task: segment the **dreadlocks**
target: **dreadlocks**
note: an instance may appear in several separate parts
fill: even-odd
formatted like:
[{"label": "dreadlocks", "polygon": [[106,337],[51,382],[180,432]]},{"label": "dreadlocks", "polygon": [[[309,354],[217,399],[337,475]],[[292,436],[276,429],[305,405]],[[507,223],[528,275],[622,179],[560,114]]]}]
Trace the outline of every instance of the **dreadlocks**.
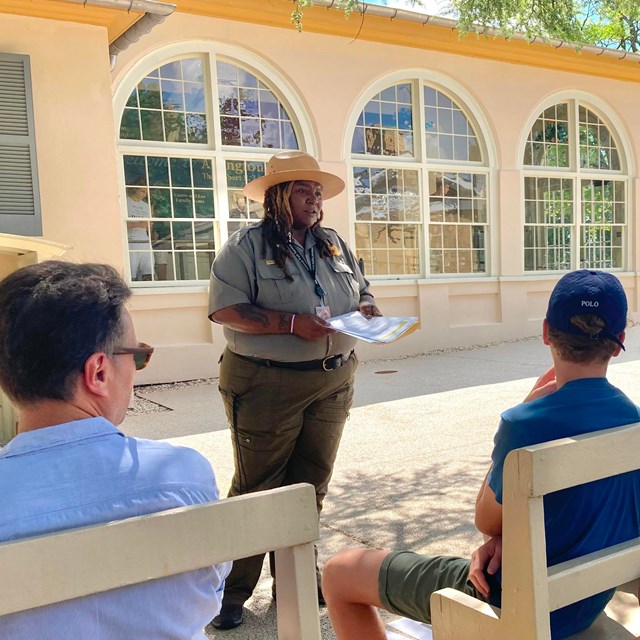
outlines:
[{"label": "dreadlocks", "polygon": [[[292,235],[293,219],[289,201],[295,182],[291,181],[278,184],[271,187],[265,192],[264,205],[264,217],[262,227],[262,259],[266,258],[267,246],[271,247],[276,264],[281,268],[287,281],[292,281],[293,279],[286,266],[286,260],[293,257],[289,247]],[[319,214],[319,219],[310,230],[316,239],[316,249],[321,259],[340,255],[340,251],[333,243],[330,237],[319,224],[323,218],[323,210]]]}]

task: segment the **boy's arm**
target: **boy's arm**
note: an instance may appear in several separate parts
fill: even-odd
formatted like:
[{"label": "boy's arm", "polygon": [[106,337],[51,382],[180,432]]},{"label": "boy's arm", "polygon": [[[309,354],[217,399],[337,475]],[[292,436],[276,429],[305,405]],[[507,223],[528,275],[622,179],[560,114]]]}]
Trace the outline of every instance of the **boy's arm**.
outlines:
[{"label": "boy's arm", "polygon": [[[488,473],[479,491],[476,501],[475,523],[478,530],[486,536],[502,536],[502,506],[497,500],[494,492],[488,484]],[[557,391],[555,372],[553,365],[537,379],[532,389],[523,402],[529,402]]]},{"label": "boy's arm", "polygon": [[479,531],[488,537],[501,536],[502,532],[502,505],[498,503],[494,492],[488,484],[487,479],[489,474],[487,474],[476,499],[475,524]]}]

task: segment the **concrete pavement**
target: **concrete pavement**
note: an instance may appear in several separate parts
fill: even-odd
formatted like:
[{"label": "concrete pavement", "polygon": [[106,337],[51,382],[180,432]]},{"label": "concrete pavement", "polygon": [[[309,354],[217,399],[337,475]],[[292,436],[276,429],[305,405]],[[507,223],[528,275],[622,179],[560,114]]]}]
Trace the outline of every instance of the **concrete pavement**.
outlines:
[{"label": "concrete pavement", "polygon": [[[521,401],[537,377],[551,364],[548,350],[539,338],[475,348],[443,351],[412,358],[384,360],[384,346],[380,347],[380,360],[363,363],[358,370],[355,403],[346,426],[330,490],[321,519],[320,564],[343,547],[363,545],[372,548],[405,548],[434,554],[469,555],[482,540],[473,525],[474,499],[489,465],[492,440],[501,411]],[[233,472],[231,441],[215,379],[186,385],[167,385],[138,388],[137,393],[154,412],[128,416],[122,428],[127,434],[168,441],[197,449],[207,457],[215,469],[222,494],[226,495]],[[247,608],[246,622],[237,630],[221,632],[208,628],[209,638],[232,640],[275,639],[275,609],[266,570]],[[640,405],[640,328],[632,327],[627,332],[627,351],[613,361],[608,378]],[[322,638],[328,640],[335,639],[325,612],[321,610]]]}]

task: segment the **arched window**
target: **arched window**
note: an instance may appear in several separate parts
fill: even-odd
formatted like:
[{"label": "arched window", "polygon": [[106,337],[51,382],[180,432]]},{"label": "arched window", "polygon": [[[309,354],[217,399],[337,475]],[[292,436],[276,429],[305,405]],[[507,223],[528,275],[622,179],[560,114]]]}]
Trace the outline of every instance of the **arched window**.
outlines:
[{"label": "arched window", "polygon": [[231,233],[261,217],[262,206],[243,198],[242,189],[248,181],[263,175],[267,159],[279,150],[304,148],[302,128],[289,100],[275,87],[285,84],[279,79],[270,81],[268,74],[255,69],[245,61],[214,51],[174,56],[136,77],[131,74],[120,122],[120,146],[123,168],[127,246],[131,281],[164,283],[207,280],[216,250]]},{"label": "arched window", "polygon": [[401,80],[388,86],[368,100],[358,117],[353,131],[351,151],[355,213],[355,244],[357,256],[364,261],[366,275],[383,277],[466,274],[484,274],[487,268],[488,214],[488,172],[485,147],[476,121],[458,99],[446,89],[423,78]]},{"label": "arched window", "polygon": [[540,113],[529,133],[524,150],[524,271],[567,270],[578,268],[618,269],[623,267],[627,219],[626,179],[615,133],[590,107],[576,100],[569,100],[549,106]]}]

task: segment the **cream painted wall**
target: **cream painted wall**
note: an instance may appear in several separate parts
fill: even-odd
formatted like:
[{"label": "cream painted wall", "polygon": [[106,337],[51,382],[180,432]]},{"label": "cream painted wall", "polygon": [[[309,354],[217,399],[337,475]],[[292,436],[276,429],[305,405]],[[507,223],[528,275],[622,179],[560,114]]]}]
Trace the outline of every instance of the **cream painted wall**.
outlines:
[{"label": "cream painted wall", "polygon": [[[637,84],[388,45],[247,24],[174,14],[120,56],[113,74],[109,72],[106,32],[101,28],[3,15],[0,24],[1,50],[30,55],[33,77],[38,156],[45,239],[72,245],[69,259],[107,261],[124,273],[125,241],[116,141],[118,114],[113,114],[113,97],[128,71],[147,56],[174,43],[200,40],[231,44],[245,49],[279,72],[303,104],[322,166],[347,179],[348,123],[371,86],[390,74],[425,72],[433,80],[466,96],[489,141],[494,172],[491,229],[491,273],[488,277],[376,281],[372,287],[386,315],[419,315],[423,329],[389,346],[360,345],[360,359],[386,358],[539,334],[547,297],[558,276],[529,274],[522,272],[522,179],[519,167],[522,141],[545,100],[573,92],[605,109],[619,127],[619,134],[635,141],[628,156],[631,163],[630,268],[638,263],[640,233],[635,223],[640,149],[640,121],[636,118]],[[157,346],[152,363],[138,378],[139,383],[217,376],[217,359],[224,346],[221,328],[206,319],[207,294],[205,285],[178,288],[136,288],[130,307],[141,339]],[[326,203],[327,222],[353,243],[350,201],[346,193]],[[640,296],[636,272],[620,274],[629,295],[632,316],[637,316]]]},{"label": "cream painted wall", "polygon": [[29,55],[32,77],[36,139],[43,222],[43,235],[46,240],[72,245],[65,257],[72,260],[109,262],[123,272],[123,253],[113,121],[113,107],[110,98],[110,74],[106,30],[97,27],[3,14],[0,20],[0,51]]},{"label": "cream painted wall", "polygon": [[[359,349],[360,359],[383,358],[422,352],[444,347],[468,345],[539,334],[549,293],[558,277],[522,273],[522,180],[520,165],[523,139],[547,99],[572,95],[604,109],[618,127],[618,133],[627,140],[636,141],[627,149],[632,177],[638,172],[640,121],[636,116],[637,84],[485,60],[303,32],[176,14],[120,57],[113,76],[113,92],[132,65],[154,51],[175,42],[204,40],[235,45],[251,52],[281,73],[305,106],[323,167],[347,179],[347,124],[370,87],[389,74],[428,72],[433,80],[467,95],[493,151],[491,166],[495,169],[492,209],[492,273],[501,277],[374,282],[373,287],[383,311],[389,315],[420,315],[423,329],[394,344],[378,347],[362,343]],[[349,197],[346,193],[326,203],[327,222],[353,243]],[[636,265],[639,239],[635,223],[638,180],[631,180],[630,236],[632,243],[629,265]],[[638,314],[638,284],[635,272],[620,274],[629,295],[632,315]],[[217,354],[223,346],[220,327],[212,326],[212,353]],[[159,295],[152,297],[160,315],[162,306],[171,299]],[[188,314],[199,313],[198,307],[190,307]],[[148,324],[152,334],[159,329]],[[150,379],[159,374],[149,371]]]}]

